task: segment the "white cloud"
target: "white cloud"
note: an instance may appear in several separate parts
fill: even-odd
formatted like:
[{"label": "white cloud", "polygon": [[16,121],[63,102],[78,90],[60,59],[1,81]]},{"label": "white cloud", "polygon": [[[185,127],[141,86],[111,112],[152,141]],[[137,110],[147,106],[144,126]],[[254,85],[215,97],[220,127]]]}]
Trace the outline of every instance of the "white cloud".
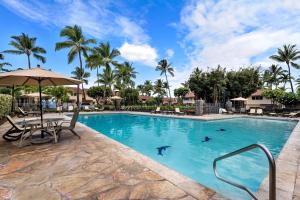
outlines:
[{"label": "white cloud", "polygon": [[[57,0],[51,3],[44,1],[26,0],[22,1],[14,0],[0,0],[0,3],[13,12],[29,20],[41,23],[48,26],[53,26],[62,27],[66,25],[72,25],[76,24],[80,25],[85,32],[94,37],[103,39],[103,38],[112,36],[125,39],[135,43],[148,42],[150,37],[145,33],[141,25],[133,20],[114,11],[118,6],[116,2],[110,0],[98,1],[92,0],[88,1],[78,0]],[[123,6],[122,9],[126,9]]]},{"label": "white cloud", "polygon": [[132,21],[125,17],[119,17],[116,19],[116,23],[120,26],[121,32],[120,34],[124,36],[127,39],[131,40],[132,43],[136,43],[136,44],[140,43],[144,43],[148,41],[149,40],[149,36],[145,34],[143,29],[136,23]]},{"label": "white cloud", "polygon": [[173,57],[175,52],[173,52],[175,51],[171,49],[167,49],[166,52],[167,59],[168,58],[172,58]]},{"label": "white cloud", "polygon": [[157,54],[156,49],[146,44],[130,44],[126,42],[119,48],[119,49],[121,53],[121,56],[127,60],[134,62],[138,62],[149,66],[156,66],[157,56],[158,58]]},{"label": "white cloud", "polygon": [[[236,68],[253,64],[267,64],[269,55],[275,52],[275,48],[281,47],[283,44],[290,43],[300,45],[299,41],[300,35],[300,6],[299,1],[287,0],[282,1],[280,0],[273,1],[267,0],[263,1],[257,0],[234,1],[228,0],[221,0],[216,2],[210,1],[191,1],[183,8],[181,13],[180,28],[182,35],[182,43],[190,62],[185,68],[185,70],[196,67],[215,67],[219,64],[225,67]],[[259,57],[262,61],[256,60],[252,63],[255,57]]]}]

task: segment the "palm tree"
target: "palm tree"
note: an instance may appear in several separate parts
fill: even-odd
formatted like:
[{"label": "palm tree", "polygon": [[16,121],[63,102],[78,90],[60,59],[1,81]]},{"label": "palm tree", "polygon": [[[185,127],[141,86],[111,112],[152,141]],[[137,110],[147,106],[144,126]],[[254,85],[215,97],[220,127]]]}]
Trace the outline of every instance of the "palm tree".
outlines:
[{"label": "palm tree", "polygon": [[292,45],[288,44],[290,45],[283,45],[283,47],[282,49],[278,48],[277,53],[278,54],[270,56],[270,58],[276,61],[280,62],[284,62],[286,63],[288,68],[288,72],[289,80],[292,92],[294,93],[294,90],[292,82],[291,74],[290,69],[290,65],[295,68],[298,69],[300,69],[300,65],[294,62],[300,58],[300,52],[296,49],[296,45]]},{"label": "palm tree", "polygon": [[[7,62],[2,62],[4,63],[0,63],[0,72],[4,71],[8,71],[9,70],[2,68],[5,66],[13,66],[11,64]],[[0,53],[0,60],[4,60],[4,55]]]},{"label": "palm tree", "polygon": [[91,53],[86,59],[87,67],[88,67],[92,70],[96,69],[97,73],[97,81],[95,82],[98,82],[98,87],[99,85],[99,69],[102,65],[103,67],[103,58],[101,54],[100,48],[99,47],[95,47],[89,51],[91,51]]},{"label": "palm tree", "polygon": [[135,70],[133,66],[132,68],[132,63],[126,62],[123,63],[125,64],[117,65],[116,68],[115,73],[117,84],[118,82],[122,89],[124,89],[127,87],[133,87],[134,85],[134,81],[131,79],[135,79],[136,77],[137,72]]},{"label": "palm tree", "polygon": [[71,73],[73,76],[73,78],[77,79],[81,81],[82,81],[82,87],[83,97],[84,101],[86,99],[83,83],[88,84],[88,78],[90,77],[90,73],[89,72],[85,72],[83,68],[77,67],[76,67],[74,71],[71,72]]},{"label": "palm tree", "polygon": [[147,96],[151,96],[151,91],[153,91],[153,86],[151,81],[150,80],[146,80],[144,83],[144,90]]},{"label": "palm tree", "polygon": [[106,43],[100,43],[99,47],[96,47],[98,50],[102,58],[102,62],[103,64],[106,68],[110,67],[111,69],[111,65],[118,66],[118,63],[114,60],[117,56],[121,55],[120,54],[119,50],[116,49],[112,49],[111,51],[110,43],[108,42]]},{"label": "palm tree", "polygon": [[22,35],[16,36],[11,36],[12,40],[13,39],[9,44],[10,45],[16,49],[3,51],[6,53],[16,54],[17,55],[26,54],[28,63],[28,67],[30,70],[31,66],[30,58],[31,54],[32,54],[34,58],[35,58],[43,63],[47,62],[46,61],[46,58],[40,54],[45,54],[46,52],[47,51],[43,48],[38,46],[36,46],[36,42],[37,38],[35,37],[29,37],[29,35],[24,33],[20,34]]},{"label": "palm tree", "polygon": [[287,70],[283,70],[282,73],[281,73],[279,78],[281,83],[283,83],[283,88],[285,91],[286,85],[286,84],[289,80],[288,70],[287,72]]},{"label": "palm tree", "polygon": [[103,69],[103,73],[99,75],[99,79],[98,81],[102,84],[103,84],[105,88],[104,93],[104,99],[106,96],[106,88],[112,89],[112,86],[115,81],[115,75],[111,69],[112,68],[108,67]]},{"label": "palm tree", "polygon": [[161,72],[160,76],[161,75],[165,74],[166,82],[169,92],[169,93],[170,103],[171,101],[171,95],[168,79],[167,74],[170,74],[173,78],[174,74],[174,70],[171,66],[171,65],[166,59],[162,59],[158,64],[156,68],[156,71],[160,71]]},{"label": "palm tree", "polygon": [[154,92],[154,94],[156,94],[160,97],[164,97],[162,96],[166,95],[165,85],[165,81],[164,83],[161,79],[157,79],[159,80],[156,80],[153,88]]},{"label": "palm tree", "polygon": [[272,64],[266,71],[266,78],[268,78],[268,81],[271,89],[274,83],[276,90],[280,82],[280,77],[282,74],[284,70],[280,66]]},{"label": "palm tree", "polygon": [[[61,50],[62,49],[69,48],[70,50],[68,54],[68,62],[69,64],[73,62],[76,56],[78,55],[79,60],[80,64],[80,69],[83,70],[82,57],[82,53],[86,58],[87,56],[88,44],[95,43],[97,42],[93,39],[86,39],[83,34],[81,27],[77,25],[72,26],[67,26],[61,30],[60,35],[61,37],[65,37],[68,39],[65,41],[61,42],[57,42],[55,46],[55,51]],[[77,104],[79,107],[79,97],[77,94]],[[77,93],[79,93],[79,84],[77,88]]]}]

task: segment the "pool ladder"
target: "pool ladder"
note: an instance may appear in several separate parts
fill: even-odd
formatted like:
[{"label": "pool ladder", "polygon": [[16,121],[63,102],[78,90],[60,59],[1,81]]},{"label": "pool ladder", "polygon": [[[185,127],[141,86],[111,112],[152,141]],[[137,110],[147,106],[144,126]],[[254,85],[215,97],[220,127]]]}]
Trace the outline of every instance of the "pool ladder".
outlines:
[{"label": "pool ladder", "polygon": [[216,168],[217,162],[219,161],[242,153],[257,148],[261,149],[264,152],[268,159],[269,165],[269,200],[276,200],[276,168],[275,161],[272,154],[271,153],[264,145],[258,144],[253,144],[248,146],[216,158],[213,163],[213,168],[215,176],[220,180],[238,188],[247,192],[253,199],[257,200],[258,198],[245,186],[231,181],[224,178],[220,176]]}]

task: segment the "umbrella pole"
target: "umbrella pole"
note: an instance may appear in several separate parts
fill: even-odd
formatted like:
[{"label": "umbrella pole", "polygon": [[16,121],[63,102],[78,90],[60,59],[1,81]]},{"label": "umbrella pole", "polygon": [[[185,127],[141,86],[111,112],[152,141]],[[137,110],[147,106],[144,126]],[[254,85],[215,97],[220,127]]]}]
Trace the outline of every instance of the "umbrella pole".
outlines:
[{"label": "umbrella pole", "polygon": [[[41,126],[43,129],[43,119],[42,106],[42,102],[41,87],[41,80],[40,79],[38,80],[39,86],[39,101],[40,99],[39,104],[40,109],[41,121]],[[42,129],[41,133],[41,137],[44,138],[44,132]]]},{"label": "umbrella pole", "polygon": [[11,107],[12,105],[11,109],[11,113],[15,112],[14,111],[14,84],[12,87],[12,93],[11,91],[12,99],[12,104]]}]

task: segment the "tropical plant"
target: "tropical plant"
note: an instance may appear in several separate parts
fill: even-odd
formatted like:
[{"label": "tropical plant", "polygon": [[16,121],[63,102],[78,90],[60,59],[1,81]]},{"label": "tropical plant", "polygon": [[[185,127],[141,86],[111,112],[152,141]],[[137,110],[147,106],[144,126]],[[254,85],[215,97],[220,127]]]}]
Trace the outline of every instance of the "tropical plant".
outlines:
[{"label": "tropical plant", "polygon": [[167,74],[170,74],[173,78],[174,74],[174,70],[171,66],[171,65],[166,59],[162,59],[158,64],[156,68],[156,71],[160,71],[162,73],[159,75],[163,75],[164,74],[166,79],[166,83],[168,87],[170,101],[171,103],[171,93],[169,85],[168,77]]},{"label": "tropical plant", "polygon": [[32,39],[28,34],[22,33],[21,35],[17,36],[11,36],[12,40],[9,44],[10,45],[16,49],[11,50],[7,50],[3,52],[6,53],[14,54],[18,55],[25,54],[27,57],[28,66],[29,70],[31,68],[31,64],[30,57],[32,54],[34,58],[35,58],[43,63],[47,62],[46,61],[46,58],[40,54],[46,54],[46,50],[44,48],[37,46],[36,47],[36,42],[37,38],[36,37],[32,37]]},{"label": "tropical plant", "polygon": [[[115,80],[115,75],[111,69],[109,65],[108,67],[107,67],[103,69],[103,73],[99,75],[99,83],[103,84],[105,88],[110,88],[108,89],[112,90],[112,85],[114,84]],[[106,93],[106,89],[104,92],[104,98],[105,98],[107,94]]]},{"label": "tropical plant", "polygon": [[288,68],[288,73],[290,85],[292,93],[294,93],[294,90],[291,75],[291,71],[290,66],[291,66],[297,69],[300,69],[300,65],[295,62],[296,61],[300,58],[300,52],[296,49],[296,45],[292,45],[288,44],[290,45],[283,45],[283,47],[282,48],[278,48],[277,53],[276,55],[273,55],[269,57],[275,61],[287,63],[286,64]]},{"label": "tropical plant", "polygon": [[281,80],[280,79],[281,75],[285,72],[284,71],[280,66],[272,64],[266,71],[265,69],[264,76],[269,87],[272,88],[273,85],[275,85],[275,89],[277,89],[279,84]]},{"label": "tropical plant", "polygon": [[81,85],[82,85],[83,98],[84,100],[86,99],[85,92],[83,84],[86,83],[84,84],[88,84],[88,78],[90,77],[90,73],[88,72],[84,72],[86,71],[82,68],[78,67],[76,67],[74,71],[71,72],[71,73],[73,76],[73,78],[77,79],[83,82],[82,83]]},{"label": "tropical plant", "polygon": [[[0,72],[4,71],[8,71],[9,70],[2,68],[5,66],[13,66],[9,63],[7,62],[3,62],[1,63],[0,64]],[[4,56],[1,52],[0,55],[0,60],[4,60]]]},{"label": "tropical plant", "polygon": [[125,104],[126,105],[134,105],[138,102],[138,98],[139,94],[138,90],[133,88],[126,88],[123,90],[121,90],[121,97],[122,97]]},{"label": "tropical plant", "polygon": [[163,83],[162,79],[157,79],[159,80],[156,80],[154,84],[153,89],[154,94],[158,94],[156,95],[161,98],[165,95],[166,95],[166,91],[164,85],[164,81]]},{"label": "tropical plant", "polygon": [[115,66],[119,66],[118,65],[117,61],[115,61],[115,58],[120,55],[120,54],[119,50],[115,49],[111,49],[110,43],[108,42],[106,43],[100,43],[99,47],[97,47],[100,54],[102,58],[102,62],[103,64],[106,68],[110,68],[112,67],[111,65]]},{"label": "tropical plant", "polygon": [[43,92],[47,94],[50,95],[55,98],[56,107],[58,107],[59,103],[60,102],[67,101],[69,98],[69,94],[70,92],[68,88],[61,86],[56,86],[52,87],[48,87],[44,90],[45,91]]},{"label": "tropical plant", "polygon": [[94,87],[90,87],[87,91],[87,94],[91,97],[95,99],[97,104],[99,105],[100,104],[100,100],[104,97],[104,93],[109,94],[110,94],[111,90],[108,89],[110,88],[106,88],[103,86],[92,86]]},{"label": "tropical plant", "polygon": [[[93,39],[86,39],[83,34],[81,27],[77,25],[72,26],[67,26],[62,29],[59,36],[64,37],[68,39],[62,42],[57,42],[55,46],[55,51],[57,51],[62,49],[69,48],[70,49],[68,55],[68,63],[72,63],[77,55],[78,55],[80,66],[79,66],[81,70],[83,70],[82,55],[83,53],[83,56],[87,57],[88,44],[96,43],[97,42]],[[79,97],[77,94],[77,105],[79,105]],[[79,93],[79,84],[77,87],[77,93]]]},{"label": "tropical plant", "polygon": [[99,70],[102,65],[103,67],[103,58],[99,47],[95,47],[90,50],[91,52],[91,53],[86,59],[86,61],[87,67],[91,69],[92,70],[96,69],[97,81],[96,81],[98,84],[99,87]]},{"label": "tropical plant", "polygon": [[116,81],[121,87],[121,89],[124,89],[130,87],[134,87],[134,81],[131,79],[135,79],[136,77],[137,72],[135,70],[133,66],[132,68],[132,63],[126,62],[123,63],[125,64],[120,64],[116,66],[116,69],[114,73],[115,73]]},{"label": "tropical plant", "polygon": [[145,81],[143,87],[144,85],[144,91],[147,96],[151,96],[151,92],[153,91],[153,86],[151,81],[149,80],[147,80]]}]

